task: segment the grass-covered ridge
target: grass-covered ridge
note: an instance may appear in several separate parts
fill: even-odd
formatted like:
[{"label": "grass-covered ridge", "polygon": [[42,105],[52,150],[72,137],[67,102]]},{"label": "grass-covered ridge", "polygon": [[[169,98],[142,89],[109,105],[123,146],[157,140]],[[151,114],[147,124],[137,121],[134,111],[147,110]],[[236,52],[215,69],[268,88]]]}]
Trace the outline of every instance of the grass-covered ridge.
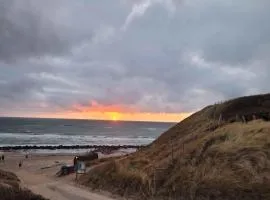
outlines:
[{"label": "grass-covered ridge", "polygon": [[[163,134],[148,147],[126,157],[108,161],[92,170],[89,174],[81,178],[81,182],[92,187],[105,189],[123,195],[147,199],[154,196],[163,199],[168,199],[168,197],[177,197],[176,199],[262,199],[270,199],[270,123],[266,121],[268,113],[270,113],[270,95],[258,95],[260,96],[245,97],[233,100],[207,107],[184,120]],[[241,120],[243,116],[250,122],[243,124]],[[252,118],[257,120],[250,121]]]}]

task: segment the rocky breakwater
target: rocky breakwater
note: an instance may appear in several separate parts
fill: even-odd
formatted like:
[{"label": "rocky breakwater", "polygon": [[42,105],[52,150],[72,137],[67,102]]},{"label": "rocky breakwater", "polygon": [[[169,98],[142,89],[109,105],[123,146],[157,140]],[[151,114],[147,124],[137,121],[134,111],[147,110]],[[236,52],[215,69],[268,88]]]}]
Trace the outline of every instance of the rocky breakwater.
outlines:
[{"label": "rocky breakwater", "polygon": [[52,145],[19,145],[17,146],[0,146],[0,150],[6,151],[15,150],[33,150],[44,149],[48,150],[67,149],[91,149],[108,150],[112,150],[110,151],[121,149],[126,149],[133,148],[137,149],[145,147],[142,145],[118,145],[114,146],[104,145],[56,145],[58,146]]}]

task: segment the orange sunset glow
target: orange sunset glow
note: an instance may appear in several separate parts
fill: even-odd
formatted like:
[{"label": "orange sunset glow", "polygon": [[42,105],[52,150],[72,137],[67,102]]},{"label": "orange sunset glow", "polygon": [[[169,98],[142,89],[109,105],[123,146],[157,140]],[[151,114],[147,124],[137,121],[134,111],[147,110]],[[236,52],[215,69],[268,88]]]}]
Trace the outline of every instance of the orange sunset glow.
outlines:
[{"label": "orange sunset glow", "polygon": [[116,112],[109,112],[107,113],[110,119],[110,120],[114,121],[118,121],[120,119],[121,115],[120,113]]},{"label": "orange sunset glow", "polygon": [[143,121],[164,122],[178,122],[186,118],[193,113],[175,113],[153,112],[146,112],[138,110],[134,107],[130,107],[118,104],[116,105],[103,105],[95,101],[91,101],[86,105],[74,104],[70,109],[52,112],[38,113],[26,115],[19,115],[22,117],[28,117],[51,118],[75,119],[105,120],[116,121]]},{"label": "orange sunset glow", "polygon": [[101,120],[122,121],[143,121],[164,122],[178,122],[186,118],[192,114],[190,113],[149,113],[143,112],[139,113],[133,112],[134,113],[108,112],[96,112],[98,111],[93,112],[89,111],[85,112],[78,112],[66,111],[68,112],[48,113],[39,115],[35,117],[48,118],[56,118],[77,119],[90,119]]},{"label": "orange sunset glow", "polygon": [[88,119],[108,120],[117,121],[149,121],[172,122],[178,122],[189,116],[192,113],[160,113],[142,112],[135,109],[137,108],[120,105],[121,104],[113,105],[103,105],[95,101],[90,101],[88,105],[77,105],[79,104],[74,105],[72,110],[61,113],[55,113],[48,116],[55,117],[59,117],[64,116],[65,118]]}]

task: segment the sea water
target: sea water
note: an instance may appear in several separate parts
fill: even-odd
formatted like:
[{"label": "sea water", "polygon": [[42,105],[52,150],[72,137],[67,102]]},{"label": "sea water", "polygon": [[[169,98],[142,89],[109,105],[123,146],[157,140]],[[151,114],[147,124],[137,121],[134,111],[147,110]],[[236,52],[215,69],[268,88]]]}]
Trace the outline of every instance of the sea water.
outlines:
[{"label": "sea water", "polygon": [[106,121],[87,120],[45,119],[18,118],[0,118],[0,146],[23,145],[145,145],[150,143],[154,140],[161,134],[175,124],[171,123],[145,122]]}]

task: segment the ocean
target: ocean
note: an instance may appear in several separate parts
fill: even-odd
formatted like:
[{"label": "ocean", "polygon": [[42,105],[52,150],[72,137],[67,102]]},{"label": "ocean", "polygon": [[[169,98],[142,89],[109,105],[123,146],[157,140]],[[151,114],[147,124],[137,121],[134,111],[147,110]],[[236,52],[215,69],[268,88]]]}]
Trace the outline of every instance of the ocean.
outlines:
[{"label": "ocean", "polygon": [[173,123],[145,122],[106,121],[86,120],[54,119],[23,118],[0,118],[0,146],[33,145],[145,145],[150,143],[154,140],[161,134],[175,124]]}]

